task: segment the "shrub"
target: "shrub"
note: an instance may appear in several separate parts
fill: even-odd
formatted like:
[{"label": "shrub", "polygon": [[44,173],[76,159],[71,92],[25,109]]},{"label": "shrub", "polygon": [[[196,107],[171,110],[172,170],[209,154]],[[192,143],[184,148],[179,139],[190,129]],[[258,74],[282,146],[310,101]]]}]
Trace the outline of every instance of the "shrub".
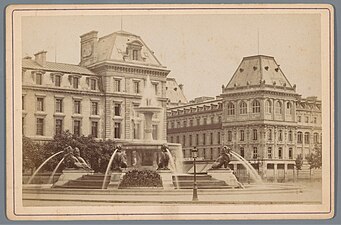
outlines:
[{"label": "shrub", "polygon": [[162,181],[160,176],[157,172],[149,170],[133,170],[128,172],[124,175],[122,180],[119,186],[119,188],[140,187],[162,187]]}]

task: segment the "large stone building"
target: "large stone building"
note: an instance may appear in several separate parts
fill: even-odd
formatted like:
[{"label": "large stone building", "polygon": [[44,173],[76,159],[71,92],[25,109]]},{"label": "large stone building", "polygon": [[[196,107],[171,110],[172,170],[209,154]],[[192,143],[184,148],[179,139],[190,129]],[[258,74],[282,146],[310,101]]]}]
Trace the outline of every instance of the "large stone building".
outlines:
[{"label": "large stone building", "polygon": [[46,50],[35,54],[35,58],[25,57],[22,61],[22,126],[24,135],[38,141],[51,140],[54,135],[59,133],[63,130],[68,130],[77,135],[92,135],[98,138],[128,140],[143,139],[144,131],[142,116],[134,110],[140,103],[147,76],[149,76],[154,88],[158,103],[162,107],[162,111],[153,117],[153,138],[157,140],[166,140],[166,105],[181,101],[187,101],[184,97],[176,99],[177,95],[181,97],[181,86],[176,87],[175,79],[171,84],[172,89],[177,88],[176,95],[172,93],[171,101],[167,100],[167,77],[170,71],[158,61],[153,52],[139,36],[123,31],[115,32],[106,36],[98,38],[95,30],[80,36],[81,60],[79,65],[50,62],[46,61]]},{"label": "large stone building", "polygon": [[[196,101],[184,106],[173,107],[168,109],[168,141],[182,143],[185,159],[191,157],[190,149],[196,146],[199,150],[199,156],[202,161],[210,162],[218,157],[220,146],[225,145],[229,146],[252,164],[265,177],[281,178],[293,174],[295,160],[298,154],[305,156],[310,153],[314,145],[321,142],[321,123],[321,102],[315,97],[302,98],[296,91],[296,86],[290,83],[273,57],[258,55],[244,58],[227,85],[222,87],[222,94],[214,100]],[[235,161],[230,166],[236,170],[242,166]],[[208,167],[201,166],[203,170]]]}]

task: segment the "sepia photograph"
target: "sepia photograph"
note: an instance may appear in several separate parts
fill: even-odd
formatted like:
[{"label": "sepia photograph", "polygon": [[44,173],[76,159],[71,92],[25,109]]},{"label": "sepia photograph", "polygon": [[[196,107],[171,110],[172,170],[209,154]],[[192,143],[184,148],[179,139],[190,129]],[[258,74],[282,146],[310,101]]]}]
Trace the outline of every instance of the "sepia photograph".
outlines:
[{"label": "sepia photograph", "polygon": [[333,8],[329,5],[117,5],[13,5],[7,8],[6,52],[7,124],[7,216],[14,220],[89,220],[93,219],[114,220],[205,220],[242,219],[326,219],[334,216],[334,35]]}]

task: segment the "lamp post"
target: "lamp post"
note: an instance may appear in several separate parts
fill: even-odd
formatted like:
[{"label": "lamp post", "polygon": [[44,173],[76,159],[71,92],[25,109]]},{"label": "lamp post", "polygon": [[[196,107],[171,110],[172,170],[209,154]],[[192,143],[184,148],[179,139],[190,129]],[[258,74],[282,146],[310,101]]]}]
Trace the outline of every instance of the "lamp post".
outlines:
[{"label": "lamp post", "polygon": [[196,147],[195,146],[192,150],[193,163],[194,169],[194,175],[193,190],[193,194],[192,201],[198,201],[197,187],[196,174],[196,159],[198,155],[197,156],[198,151]]}]

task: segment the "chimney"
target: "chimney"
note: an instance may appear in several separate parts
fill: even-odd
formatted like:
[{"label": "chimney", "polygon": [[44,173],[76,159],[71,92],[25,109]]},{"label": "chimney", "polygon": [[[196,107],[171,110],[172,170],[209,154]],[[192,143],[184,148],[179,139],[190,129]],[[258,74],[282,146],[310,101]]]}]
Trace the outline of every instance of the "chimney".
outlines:
[{"label": "chimney", "polygon": [[45,50],[39,52],[35,54],[34,53],[35,59],[35,61],[40,65],[44,67],[46,64],[46,55],[47,51],[43,51]]},{"label": "chimney", "polygon": [[181,90],[183,91],[183,86],[185,85],[182,84],[180,84],[178,85]]},{"label": "chimney", "polygon": [[96,58],[95,56],[97,51],[98,31],[91,31],[89,32],[84,34],[80,36],[81,52],[81,60],[80,64],[83,66],[86,66],[91,64],[95,62]]}]

